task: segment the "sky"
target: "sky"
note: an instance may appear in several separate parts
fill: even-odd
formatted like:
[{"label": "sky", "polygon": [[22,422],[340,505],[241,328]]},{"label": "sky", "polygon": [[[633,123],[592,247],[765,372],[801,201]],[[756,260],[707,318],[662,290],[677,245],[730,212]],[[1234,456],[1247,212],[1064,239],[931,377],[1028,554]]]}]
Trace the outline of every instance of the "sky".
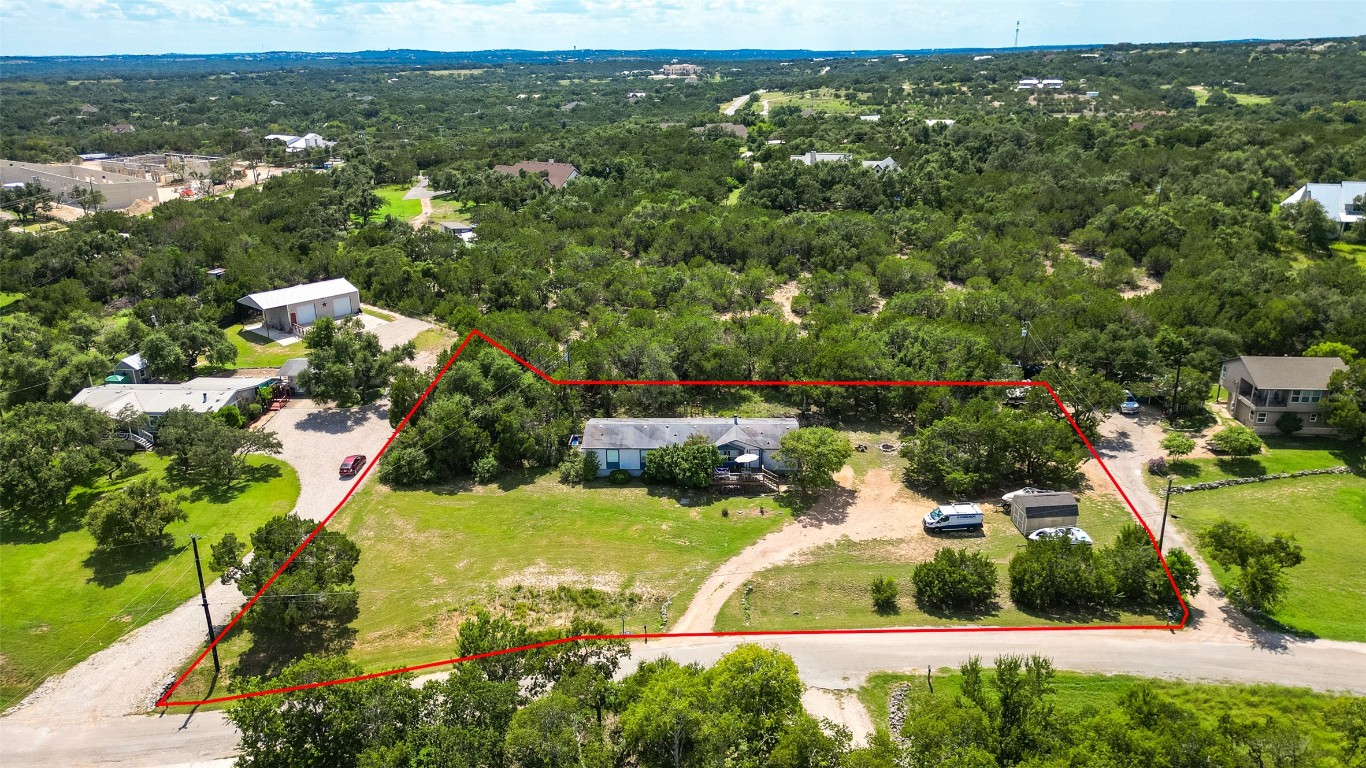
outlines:
[{"label": "sky", "polygon": [[575,48],[618,48],[877,50],[1012,46],[1016,21],[1020,21],[1020,45],[1175,42],[1352,36],[1366,33],[1366,16],[1359,0],[938,0],[538,0],[11,0],[0,4],[0,55],[79,55],[288,51],[347,51],[404,48],[450,51],[501,49],[564,50]]}]

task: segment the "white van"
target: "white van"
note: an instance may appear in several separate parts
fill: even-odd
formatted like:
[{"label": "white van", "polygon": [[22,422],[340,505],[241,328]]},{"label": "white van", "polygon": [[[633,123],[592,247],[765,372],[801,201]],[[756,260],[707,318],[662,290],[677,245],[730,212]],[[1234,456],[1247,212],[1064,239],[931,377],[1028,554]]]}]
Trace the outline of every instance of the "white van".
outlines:
[{"label": "white van", "polygon": [[980,508],[975,503],[952,503],[938,507],[925,516],[922,521],[924,529],[927,533],[972,530],[983,530],[983,514]]}]

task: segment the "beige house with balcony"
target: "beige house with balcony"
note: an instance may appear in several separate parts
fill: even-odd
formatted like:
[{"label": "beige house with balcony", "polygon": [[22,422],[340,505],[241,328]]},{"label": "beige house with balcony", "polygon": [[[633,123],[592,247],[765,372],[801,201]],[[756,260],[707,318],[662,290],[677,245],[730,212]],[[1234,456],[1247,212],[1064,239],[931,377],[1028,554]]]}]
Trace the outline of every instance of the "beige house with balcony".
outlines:
[{"label": "beige house with balcony", "polygon": [[1333,372],[1348,368],[1341,359],[1334,357],[1291,357],[1244,356],[1223,361],[1218,385],[1228,393],[1227,408],[1230,416],[1260,434],[1276,433],[1276,420],[1285,412],[1294,412],[1302,418],[1303,428],[1299,434],[1310,435],[1334,434],[1334,430],[1325,423],[1319,409],[1320,400],[1327,395],[1329,379]]}]

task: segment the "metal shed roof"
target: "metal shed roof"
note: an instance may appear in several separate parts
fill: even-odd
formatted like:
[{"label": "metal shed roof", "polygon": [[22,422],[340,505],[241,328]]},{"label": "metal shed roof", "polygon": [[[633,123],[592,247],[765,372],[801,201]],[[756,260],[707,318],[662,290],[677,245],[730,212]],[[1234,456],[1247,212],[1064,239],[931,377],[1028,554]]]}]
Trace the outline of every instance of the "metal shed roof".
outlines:
[{"label": "metal shed roof", "polygon": [[1046,492],[1048,493],[1025,494],[1014,497],[1011,502],[1012,512],[1022,510],[1027,518],[1042,518],[1060,516],[1076,516],[1078,512],[1078,505],[1073,494],[1065,492]]},{"label": "metal shed roof", "polygon": [[251,294],[238,300],[242,304],[260,310],[282,307],[339,296],[359,291],[347,280],[342,278],[295,286],[269,291]]}]

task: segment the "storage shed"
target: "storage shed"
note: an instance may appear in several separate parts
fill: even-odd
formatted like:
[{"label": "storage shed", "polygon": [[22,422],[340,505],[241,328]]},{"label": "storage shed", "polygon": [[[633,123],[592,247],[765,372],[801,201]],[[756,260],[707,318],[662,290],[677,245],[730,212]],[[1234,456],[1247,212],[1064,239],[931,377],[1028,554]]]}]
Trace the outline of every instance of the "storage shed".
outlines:
[{"label": "storage shed", "polygon": [[1011,519],[1022,534],[1027,535],[1042,528],[1077,525],[1078,516],[1078,504],[1073,494],[1065,492],[1043,492],[1045,493],[1020,494],[1010,500]]},{"label": "storage shed", "polygon": [[356,287],[343,278],[325,281],[258,293],[251,294],[238,300],[240,304],[262,312],[264,327],[284,332],[299,332],[320,317],[344,318],[361,313],[359,295]]}]

